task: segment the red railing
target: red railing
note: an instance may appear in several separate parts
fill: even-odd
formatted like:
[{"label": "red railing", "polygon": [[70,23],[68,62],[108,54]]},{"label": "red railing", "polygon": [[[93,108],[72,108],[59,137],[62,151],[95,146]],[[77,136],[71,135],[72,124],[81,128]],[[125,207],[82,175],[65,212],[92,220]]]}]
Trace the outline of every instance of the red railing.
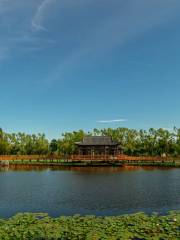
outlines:
[{"label": "red railing", "polygon": [[114,155],[116,156],[110,155],[97,155],[91,156],[93,155],[71,155],[70,160],[75,161],[79,160],[84,161],[82,160],[87,160],[94,161],[92,160],[100,161],[104,160],[105,161],[158,161],[173,161],[173,159],[168,157],[157,157],[139,156],[129,156],[125,155],[121,154],[123,155]]},{"label": "red railing", "polygon": [[77,155],[65,156],[45,155],[0,155],[0,161],[2,160],[6,161],[11,161],[20,160],[25,161],[38,160],[36,161],[45,160],[59,160],[78,161],[122,161],[166,161],[173,161],[174,159],[170,157],[156,157],[140,156],[136,156],[118,155],[114,155],[116,156],[110,155]]},{"label": "red railing", "polygon": [[28,160],[26,161],[31,160],[52,160],[50,159],[54,160],[61,159],[61,157],[60,156],[48,155],[0,155],[0,161],[2,160],[7,161],[5,160],[9,161],[22,160]]},{"label": "red railing", "polygon": [[74,161],[77,160],[82,160],[80,161],[85,160],[89,160],[93,161],[94,160],[98,161],[99,159],[99,161],[102,160],[100,161],[105,160],[105,161],[112,160],[117,160],[117,156],[109,155],[71,155],[70,158],[70,160]]}]

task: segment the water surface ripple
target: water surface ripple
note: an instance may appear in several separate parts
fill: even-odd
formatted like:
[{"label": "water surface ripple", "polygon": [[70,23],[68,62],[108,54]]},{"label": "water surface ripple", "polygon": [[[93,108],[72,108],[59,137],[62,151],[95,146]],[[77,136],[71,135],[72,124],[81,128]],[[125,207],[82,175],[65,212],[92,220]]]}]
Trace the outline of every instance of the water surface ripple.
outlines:
[{"label": "water surface ripple", "polygon": [[46,212],[53,216],[80,214],[84,215],[88,214],[103,215],[116,215],[141,211],[148,213],[154,212],[165,213],[170,210],[175,210],[180,209],[180,169],[130,167],[123,168],[99,167],[87,168],[83,167],[55,168],[42,167],[16,166],[0,171],[0,217],[8,217],[20,212]]}]

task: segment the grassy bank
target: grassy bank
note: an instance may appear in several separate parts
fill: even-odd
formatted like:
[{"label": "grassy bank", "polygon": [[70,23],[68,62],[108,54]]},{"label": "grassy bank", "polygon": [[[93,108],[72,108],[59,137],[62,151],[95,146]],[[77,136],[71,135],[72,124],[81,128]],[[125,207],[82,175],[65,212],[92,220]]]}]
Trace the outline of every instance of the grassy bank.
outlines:
[{"label": "grassy bank", "polygon": [[13,165],[25,165],[23,164],[30,165],[50,165],[69,166],[116,166],[122,166],[126,165],[133,166],[148,166],[167,167],[180,167],[180,160],[176,161],[169,161],[171,162],[166,161],[162,162],[162,161],[157,162],[155,161],[117,161],[119,162],[111,161],[75,161],[57,160],[30,160],[32,161],[26,160],[16,160],[8,162]]},{"label": "grassy bank", "polygon": [[160,240],[167,239],[171,240],[180,239],[180,212],[172,212],[165,216],[153,215],[149,216],[143,213],[139,213],[131,215],[126,215],[114,217],[103,217],[87,216],[83,217],[79,216],[52,218],[45,214],[33,214],[29,213],[23,214],[19,214],[9,219],[0,219],[0,240],[10,240],[37,239],[35,240],[45,239],[49,240],[51,239],[72,240],[85,239],[89,240],[106,239],[112,240],[119,239],[125,240],[130,239],[136,240],[141,239],[149,239]]}]

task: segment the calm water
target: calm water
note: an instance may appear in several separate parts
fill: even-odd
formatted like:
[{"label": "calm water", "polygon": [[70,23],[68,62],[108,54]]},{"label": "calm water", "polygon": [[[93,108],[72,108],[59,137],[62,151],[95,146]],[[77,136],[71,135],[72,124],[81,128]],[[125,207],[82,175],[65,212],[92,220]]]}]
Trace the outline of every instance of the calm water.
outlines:
[{"label": "calm water", "polygon": [[11,216],[18,212],[46,212],[53,216],[79,214],[114,215],[144,211],[148,213],[155,211],[161,213],[165,213],[169,210],[175,210],[180,209],[180,169],[169,169],[147,168],[132,167],[124,168],[111,168],[105,167],[95,168],[67,168],[27,167],[14,167],[0,171],[0,217],[7,217]]}]

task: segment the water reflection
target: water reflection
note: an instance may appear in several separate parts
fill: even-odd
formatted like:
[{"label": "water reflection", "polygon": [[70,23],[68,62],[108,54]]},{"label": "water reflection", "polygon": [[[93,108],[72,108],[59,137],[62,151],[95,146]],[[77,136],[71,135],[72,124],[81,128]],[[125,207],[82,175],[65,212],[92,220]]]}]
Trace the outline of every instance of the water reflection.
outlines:
[{"label": "water reflection", "polygon": [[180,169],[175,169],[148,167],[74,167],[48,166],[12,165],[1,170],[0,175],[0,216],[7,217],[19,212],[47,212],[53,216],[79,214],[115,215],[140,211],[144,211],[149,213],[155,211],[163,213],[169,210],[180,209]]},{"label": "water reflection", "polygon": [[92,173],[96,172],[100,173],[101,172],[114,172],[135,171],[143,170],[150,171],[160,169],[158,170],[163,170],[172,169],[172,167],[170,168],[166,167],[140,166],[128,166],[128,165],[116,167],[104,166],[100,167],[94,166],[90,167],[92,166],[85,167],[87,166],[65,166],[46,164],[48,165],[38,164],[30,164],[10,164],[12,165],[4,166],[0,166],[0,171],[45,171],[49,170],[52,171],[68,171],[87,172],[92,172]]},{"label": "water reflection", "polygon": [[0,166],[0,172],[3,171],[9,171],[10,170],[9,165],[5,166]]}]

